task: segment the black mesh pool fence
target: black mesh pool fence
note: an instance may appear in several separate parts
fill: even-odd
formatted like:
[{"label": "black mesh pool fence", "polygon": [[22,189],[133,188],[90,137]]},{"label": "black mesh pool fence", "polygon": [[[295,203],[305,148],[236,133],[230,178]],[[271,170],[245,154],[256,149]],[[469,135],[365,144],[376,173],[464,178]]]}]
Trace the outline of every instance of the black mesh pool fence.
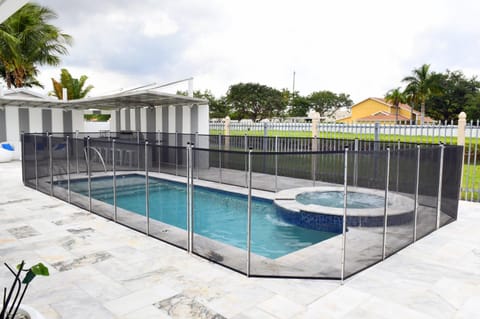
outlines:
[{"label": "black mesh pool fence", "polygon": [[[73,204],[138,231],[166,242],[249,276],[297,278],[327,278],[344,279],[384,259],[438,228],[455,220],[457,216],[463,147],[437,145],[306,138],[231,136],[150,132],[100,132],[102,133],[26,134],[22,136],[22,172],[25,185]],[[303,204],[298,195],[313,192],[315,197],[326,195],[341,198],[332,203]],[[374,198],[372,206],[356,207],[356,195]]]}]

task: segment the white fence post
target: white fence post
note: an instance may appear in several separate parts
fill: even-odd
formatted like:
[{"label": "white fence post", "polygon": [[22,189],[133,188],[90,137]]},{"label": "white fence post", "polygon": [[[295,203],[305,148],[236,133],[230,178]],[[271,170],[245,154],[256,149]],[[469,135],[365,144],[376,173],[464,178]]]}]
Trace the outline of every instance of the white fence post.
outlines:
[{"label": "white fence post", "polygon": [[229,136],[230,134],[230,117],[228,116],[225,117],[224,128],[224,135]]},{"label": "white fence post", "polygon": [[457,145],[460,145],[465,146],[465,142],[466,126],[466,114],[465,112],[461,112],[459,115],[458,127],[457,136]]},{"label": "white fence post", "polygon": [[461,171],[462,172],[460,180],[460,192],[459,197],[461,200],[462,196],[463,174],[465,162],[465,145],[466,123],[466,113],[462,111],[459,115],[459,118],[457,130],[457,145],[459,145],[463,146],[462,160],[462,164]]},{"label": "white fence post", "polygon": [[320,119],[320,115],[318,112],[314,112],[312,116],[312,124],[311,129],[312,133],[312,137],[318,137],[318,126]]}]

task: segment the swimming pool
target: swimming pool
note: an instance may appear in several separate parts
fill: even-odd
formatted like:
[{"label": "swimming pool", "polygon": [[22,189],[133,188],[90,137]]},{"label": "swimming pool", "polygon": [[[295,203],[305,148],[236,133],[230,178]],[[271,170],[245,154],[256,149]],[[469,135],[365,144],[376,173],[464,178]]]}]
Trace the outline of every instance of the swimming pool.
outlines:
[{"label": "swimming pool", "polygon": [[[194,215],[194,233],[198,234],[217,241],[246,250],[247,208],[247,197],[243,195],[199,186],[195,186],[193,203]],[[336,233],[307,229],[286,223],[277,217],[276,208],[272,201],[253,197],[252,205],[251,252],[269,258],[277,258],[307,247],[337,235]],[[174,182],[149,176],[149,194],[150,218],[181,228],[186,230],[186,184]],[[117,176],[117,206],[140,215],[145,215],[145,177],[137,174]],[[112,186],[112,177],[100,177],[91,179],[91,198],[113,205],[114,201]],[[88,179],[71,180],[71,191],[88,196]],[[59,182],[58,186],[66,187],[66,182]]]}]

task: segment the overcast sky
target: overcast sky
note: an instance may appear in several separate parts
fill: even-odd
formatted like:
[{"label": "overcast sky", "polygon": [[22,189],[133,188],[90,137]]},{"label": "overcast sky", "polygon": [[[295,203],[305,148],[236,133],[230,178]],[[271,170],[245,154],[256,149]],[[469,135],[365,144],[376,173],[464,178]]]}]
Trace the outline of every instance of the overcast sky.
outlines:
[{"label": "overcast sky", "polygon": [[[46,5],[58,13],[59,19],[54,22],[74,38],[74,44],[59,68],[41,67],[40,81],[51,91],[51,77],[59,78],[60,67],[67,67],[75,78],[85,73],[95,87],[91,96],[153,82],[163,83],[194,76],[194,89],[210,89],[218,97],[226,92],[229,86],[241,82],[256,82],[277,88],[292,88],[292,73],[296,72],[296,90],[305,95],[318,90],[328,90],[350,94],[355,103],[370,96],[382,96],[390,89],[401,85],[401,79],[423,63],[431,63],[433,71],[461,70],[469,76],[480,75],[480,2],[471,0],[406,0],[400,1],[378,0],[311,0],[275,0],[142,0],[138,1],[116,0],[85,0],[81,1],[39,0],[39,4]],[[187,84],[182,84],[168,90],[187,89]]]}]

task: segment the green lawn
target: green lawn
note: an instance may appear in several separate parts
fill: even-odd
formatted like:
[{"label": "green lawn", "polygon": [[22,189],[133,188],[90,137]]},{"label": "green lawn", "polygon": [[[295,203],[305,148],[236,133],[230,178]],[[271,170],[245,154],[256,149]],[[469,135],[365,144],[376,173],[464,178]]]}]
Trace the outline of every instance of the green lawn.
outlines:
[{"label": "green lawn", "polygon": [[[474,201],[479,201],[478,192],[480,188],[480,166],[478,163],[476,166],[472,165],[465,165],[463,170],[462,185],[463,190],[470,189],[470,192],[462,192],[462,199],[469,200],[473,197]],[[476,191],[472,192],[472,189]]]}]

